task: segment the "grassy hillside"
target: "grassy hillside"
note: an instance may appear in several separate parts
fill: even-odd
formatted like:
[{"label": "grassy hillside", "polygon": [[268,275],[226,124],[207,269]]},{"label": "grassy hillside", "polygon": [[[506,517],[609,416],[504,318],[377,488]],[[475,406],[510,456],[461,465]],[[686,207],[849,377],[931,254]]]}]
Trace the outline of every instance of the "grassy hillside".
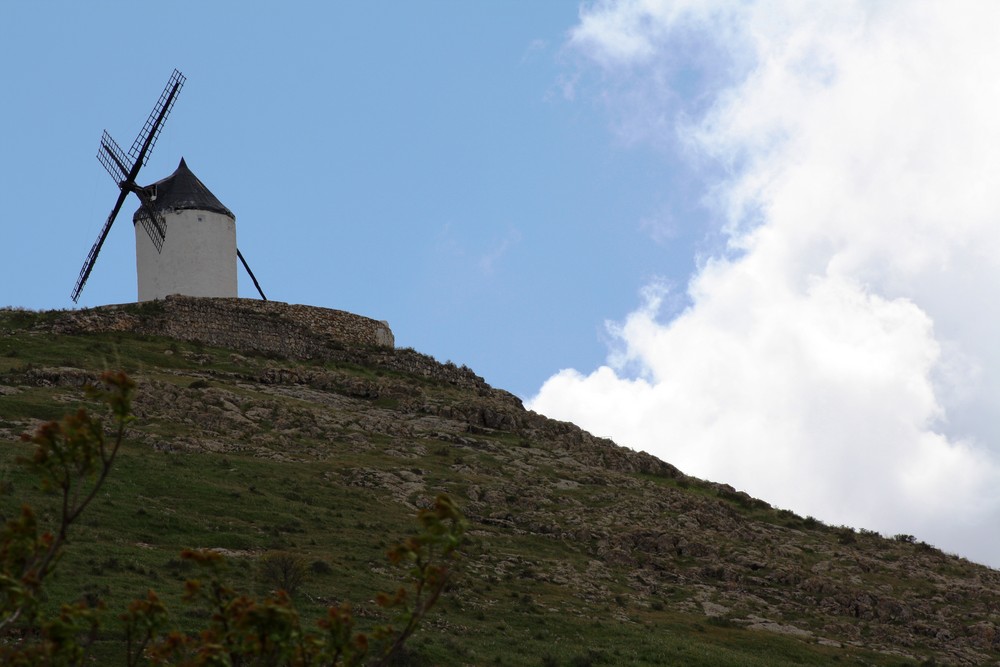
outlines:
[{"label": "grassy hillside", "polygon": [[[294,596],[306,618],[319,617],[326,606],[350,599],[361,618],[378,619],[374,595],[395,585],[384,549],[412,529],[414,511],[443,490],[455,497],[471,522],[462,573],[410,647],[404,664],[602,665],[677,665],[982,664],[998,661],[999,574],[903,536],[894,539],[820,523],[767,505],[728,487],[688,477],[667,464],[524,410],[514,396],[488,386],[470,370],[436,362],[411,350],[337,349],[321,360],[281,359],[122,332],[84,335],[58,334],[61,314],[0,310],[0,473],[4,489],[0,511],[6,518],[26,499],[54,516],[51,500],[33,489],[31,477],[14,459],[28,451],[17,435],[80,404],[82,384],[105,369],[124,369],[139,382],[135,422],[112,477],[71,537],[72,544],[54,585],[52,600],[103,599],[115,611],[154,587],[187,628],[200,620],[179,601],[183,580],[192,574],[178,556],[182,548],[215,548],[228,554],[233,580],[261,593],[271,586],[260,566],[269,555],[286,554],[300,560],[308,575]],[[102,641],[113,651],[113,622]]]}]

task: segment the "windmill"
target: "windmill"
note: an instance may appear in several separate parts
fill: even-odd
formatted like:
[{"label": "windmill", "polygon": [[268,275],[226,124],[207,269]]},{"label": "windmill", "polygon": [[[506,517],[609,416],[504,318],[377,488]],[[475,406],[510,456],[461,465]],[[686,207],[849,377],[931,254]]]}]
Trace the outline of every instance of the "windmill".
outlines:
[{"label": "windmill", "polygon": [[[141,204],[133,219],[136,224],[144,229],[148,241],[141,239],[137,228],[137,267],[140,285],[140,300],[159,298],[168,293],[188,293],[194,296],[236,296],[235,277],[235,262],[238,258],[250,276],[261,297],[266,300],[258,282],[235,244],[235,216],[223,206],[187,168],[183,160],[174,175],[144,188],[135,181],[141,168],[146,165],[151,151],[186,79],[176,68],[127,155],[105,130],[102,135],[98,158],[120,189],[119,196],[98,237],[87,256],[71,295],[72,301],[77,302],[111,228],[129,193],[135,193]],[[231,242],[223,246],[221,258],[218,251],[206,259],[204,253],[198,254],[199,243],[178,239],[179,245],[162,262],[149,257],[163,252],[168,227],[165,216],[177,208],[186,208],[157,195],[161,188],[170,195],[172,181],[181,172],[181,187],[195,187],[204,192],[229,218]],[[201,263],[204,270],[207,262],[232,263],[231,287],[216,293],[217,287],[211,284],[207,289],[190,280],[192,261]],[[143,282],[156,284],[157,292],[143,287]],[[184,234],[184,225],[179,225],[175,235]],[[207,270],[218,273],[218,266],[208,266]],[[152,253],[145,248],[151,243],[156,252]],[[181,275],[179,282],[168,274]],[[143,291],[154,295],[143,298]],[[183,266],[177,267],[179,255]]]}]

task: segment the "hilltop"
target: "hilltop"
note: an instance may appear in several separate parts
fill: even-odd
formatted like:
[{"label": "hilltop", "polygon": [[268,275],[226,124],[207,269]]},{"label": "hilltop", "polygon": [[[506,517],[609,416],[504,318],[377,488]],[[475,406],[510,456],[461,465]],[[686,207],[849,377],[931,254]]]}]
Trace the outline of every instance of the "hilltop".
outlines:
[{"label": "hilltop", "polygon": [[[757,500],[731,487],[687,476],[668,463],[524,409],[517,396],[490,386],[471,370],[391,345],[391,336],[371,324],[370,339],[351,339],[330,328],[312,338],[300,320],[327,315],[304,307],[253,311],[258,334],[212,343],[189,328],[170,330],[170,305],[153,303],[80,311],[0,311],[0,467],[7,495],[0,497],[4,517],[25,498],[45,505],[13,458],[27,451],[17,436],[77,405],[81,387],[106,368],[123,368],[140,384],[129,442],[102,498],[75,533],[56,592],[105,599],[115,609],[152,586],[169,598],[186,574],[176,552],[185,547],[221,549],[231,557],[233,571],[251,587],[264,587],[258,565],[267,553],[292,553],[310,566],[296,599],[309,616],[318,616],[323,606],[350,598],[363,616],[378,614],[371,597],[392,582],[383,555],[386,543],[407,531],[413,511],[444,490],[457,499],[471,523],[463,573],[407,652],[406,664],[608,665],[623,664],[745,665],[816,664],[992,664],[1000,661],[1000,572],[948,554],[908,536],[884,537],[869,531],[831,526]],[[268,327],[299,332],[287,350],[256,344]],[[190,300],[211,311],[214,300]]]}]

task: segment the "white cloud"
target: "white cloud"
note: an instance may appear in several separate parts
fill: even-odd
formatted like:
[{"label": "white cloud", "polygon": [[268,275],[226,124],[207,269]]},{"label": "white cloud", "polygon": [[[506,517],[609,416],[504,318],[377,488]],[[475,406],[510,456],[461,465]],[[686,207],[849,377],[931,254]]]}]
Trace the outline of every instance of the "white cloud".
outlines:
[{"label": "white cloud", "polygon": [[604,0],[592,4],[581,11],[580,22],[571,33],[570,40],[574,45],[587,50],[590,57],[606,68],[645,64],[664,52],[663,43],[677,35],[673,32],[678,26],[693,29],[713,26],[720,40],[731,37],[729,30],[733,19],[744,12],[738,3],[724,3],[701,0]]},{"label": "white cloud", "polygon": [[[909,533],[944,547],[1000,566],[1000,546],[992,528],[1000,515],[1000,419],[1000,310],[995,306],[1000,270],[1000,5],[920,2],[797,3],[661,2],[601,2],[584,10],[569,42],[602,70],[609,96],[628,100],[631,127],[671,128],[697,159],[710,158],[729,170],[727,179],[706,186],[725,219],[730,253],[710,259],[688,284],[689,308],[671,318],[660,315],[661,289],[648,289],[643,306],[611,329],[617,344],[606,365],[592,372],[563,371],[546,382],[530,407],[653,453],[696,475],[733,484],[769,501],[834,522]],[[661,75],[692,53],[713,53],[719,61],[704,66],[729,78],[702,78],[696,95],[708,96],[708,103],[662,108],[676,97],[661,89],[679,80]]]}]

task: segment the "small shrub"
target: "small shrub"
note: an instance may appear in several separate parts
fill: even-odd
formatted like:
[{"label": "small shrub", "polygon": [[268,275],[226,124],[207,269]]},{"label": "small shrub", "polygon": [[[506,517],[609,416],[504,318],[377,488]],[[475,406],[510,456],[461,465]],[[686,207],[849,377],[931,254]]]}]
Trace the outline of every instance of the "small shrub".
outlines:
[{"label": "small shrub", "polygon": [[708,618],[707,623],[712,626],[724,628],[733,628],[738,626],[731,618],[724,616],[714,616]]},{"label": "small shrub", "polygon": [[844,527],[839,529],[837,534],[839,543],[843,545],[853,544],[857,542],[856,536],[854,530],[848,527]]},{"label": "small shrub", "polygon": [[403,645],[389,660],[387,664],[391,667],[422,667],[429,664],[419,653]]},{"label": "small shrub", "polygon": [[575,656],[569,660],[569,667],[592,667],[602,661],[602,654],[598,651],[589,648],[585,654]]},{"label": "small shrub", "polygon": [[310,572],[317,575],[328,575],[333,573],[334,571],[333,567],[325,561],[321,560],[316,560],[311,563],[309,567]]},{"label": "small shrub", "polygon": [[272,589],[285,591],[289,596],[293,596],[307,577],[308,569],[303,559],[293,554],[285,552],[273,552],[263,556],[260,563],[262,580]]}]

